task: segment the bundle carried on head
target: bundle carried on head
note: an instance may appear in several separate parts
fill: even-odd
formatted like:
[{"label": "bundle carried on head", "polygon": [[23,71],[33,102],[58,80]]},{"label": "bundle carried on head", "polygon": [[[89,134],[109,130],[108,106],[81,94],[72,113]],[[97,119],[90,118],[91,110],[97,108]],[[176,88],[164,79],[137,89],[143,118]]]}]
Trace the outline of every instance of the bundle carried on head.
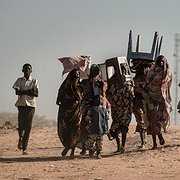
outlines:
[{"label": "bundle carried on head", "polygon": [[88,67],[91,62],[91,56],[79,55],[78,56],[74,56],[66,57],[58,58],[58,59],[63,65],[64,70],[63,71],[62,75],[75,69],[79,69],[79,70],[84,72]]}]

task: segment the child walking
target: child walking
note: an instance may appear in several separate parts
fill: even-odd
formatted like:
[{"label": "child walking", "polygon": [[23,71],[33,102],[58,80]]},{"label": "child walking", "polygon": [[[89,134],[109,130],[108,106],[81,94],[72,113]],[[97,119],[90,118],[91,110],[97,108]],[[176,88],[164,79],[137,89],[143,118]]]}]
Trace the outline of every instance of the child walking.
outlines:
[{"label": "child walking", "polygon": [[90,119],[89,133],[89,137],[87,143],[89,148],[90,148],[89,152],[89,156],[93,156],[93,155],[96,151],[96,155],[97,159],[101,159],[102,158],[100,154],[102,150],[103,142],[103,135],[107,133],[108,129],[108,124],[109,116],[107,112],[107,110],[103,105],[103,99],[101,95],[95,95],[93,99],[92,104],[88,112],[87,113],[88,119]]}]

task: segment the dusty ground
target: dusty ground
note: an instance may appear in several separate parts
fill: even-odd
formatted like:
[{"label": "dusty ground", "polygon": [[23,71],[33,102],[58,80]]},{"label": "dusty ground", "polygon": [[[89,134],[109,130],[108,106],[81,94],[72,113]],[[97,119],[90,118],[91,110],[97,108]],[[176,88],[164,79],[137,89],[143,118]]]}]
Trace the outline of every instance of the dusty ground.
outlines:
[{"label": "dusty ground", "polygon": [[17,130],[9,129],[0,129],[0,179],[2,180],[6,179],[13,180],[51,180],[55,179],[98,180],[102,179],[105,180],[145,180],[162,180],[180,180],[180,126],[170,126],[167,133],[165,134],[166,144],[164,147],[160,146],[157,150],[151,150],[152,144],[151,138],[148,136],[148,142],[145,151],[141,151],[137,148],[140,144],[139,139],[139,135],[134,133],[134,126],[131,126],[128,134],[126,150],[126,154],[117,154],[113,153],[116,149],[115,141],[109,141],[105,135],[104,138],[104,144],[103,148],[102,159],[98,160],[95,157],[91,158],[87,156],[79,156],[80,149],[76,149],[76,158],[72,160],[68,156],[63,158],[60,154],[63,148],[58,138],[55,127],[33,128],[32,131],[29,143],[29,155],[23,156],[17,148]]}]

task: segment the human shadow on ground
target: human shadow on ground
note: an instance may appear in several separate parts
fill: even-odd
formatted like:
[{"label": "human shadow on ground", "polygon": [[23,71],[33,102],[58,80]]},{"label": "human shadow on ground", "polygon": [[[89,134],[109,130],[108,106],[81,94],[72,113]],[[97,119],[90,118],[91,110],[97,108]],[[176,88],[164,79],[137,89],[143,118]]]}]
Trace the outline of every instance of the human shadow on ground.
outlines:
[{"label": "human shadow on ground", "polygon": [[[81,156],[79,155],[75,155],[75,157],[73,159],[69,156],[61,157],[63,156],[51,156],[35,157],[31,157],[28,155],[19,157],[0,157],[0,162],[3,163],[12,163],[25,162],[23,163],[32,162],[45,162],[60,161],[69,160],[88,159],[96,159],[96,156],[91,157],[88,155]],[[146,152],[149,151],[155,152],[156,150],[160,150],[168,148],[180,147],[180,144],[175,144],[171,145],[167,145],[159,147],[155,150],[150,149],[146,149],[144,150],[138,149],[127,151],[124,153],[123,154],[119,152],[113,153],[114,152],[108,153],[102,153],[102,158],[108,158],[114,156],[119,156],[119,155],[123,156],[134,155],[136,153],[141,153],[141,154]]]}]

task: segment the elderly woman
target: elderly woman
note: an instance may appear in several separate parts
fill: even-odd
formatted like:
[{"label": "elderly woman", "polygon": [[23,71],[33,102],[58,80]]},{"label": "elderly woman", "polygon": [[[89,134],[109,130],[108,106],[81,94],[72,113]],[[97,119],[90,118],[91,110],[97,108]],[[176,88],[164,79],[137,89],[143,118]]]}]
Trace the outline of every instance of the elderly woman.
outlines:
[{"label": "elderly woman", "polygon": [[78,70],[75,69],[70,72],[60,87],[59,90],[57,99],[56,104],[59,105],[58,120],[58,135],[64,147],[65,147],[61,154],[64,157],[71,148],[71,153],[70,155],[73,159],[74,155],[74,151],[76,146],[80,125],[81,118],[82,114],[81,109],[81,102],[82,98],[81,93],[81,89],[79,85],[79,78],[80,74]]},{"label": "elderly woman", "polygon": [[158,56],[154,66],[152,66],[147,74],[147,79],[148,83],[146,87],[146,88],[148,95],[148,99],[147,97],[148,103],[147,114],[148,122],[147,133],[152,135],[153,143],[153,148],[151,149],[156,149],[157,147],[156,136],[158,136],[160,145],[164,145],[165,141],[162,134],[162,128],[166,128],[165,127],[167,123],[170,119],[169,113],[172,111],[171,101],[170,90],[172,79],[172,74],[169,68],[169,66],[166,58],[162,55],[161,55],[159,56]]}]

